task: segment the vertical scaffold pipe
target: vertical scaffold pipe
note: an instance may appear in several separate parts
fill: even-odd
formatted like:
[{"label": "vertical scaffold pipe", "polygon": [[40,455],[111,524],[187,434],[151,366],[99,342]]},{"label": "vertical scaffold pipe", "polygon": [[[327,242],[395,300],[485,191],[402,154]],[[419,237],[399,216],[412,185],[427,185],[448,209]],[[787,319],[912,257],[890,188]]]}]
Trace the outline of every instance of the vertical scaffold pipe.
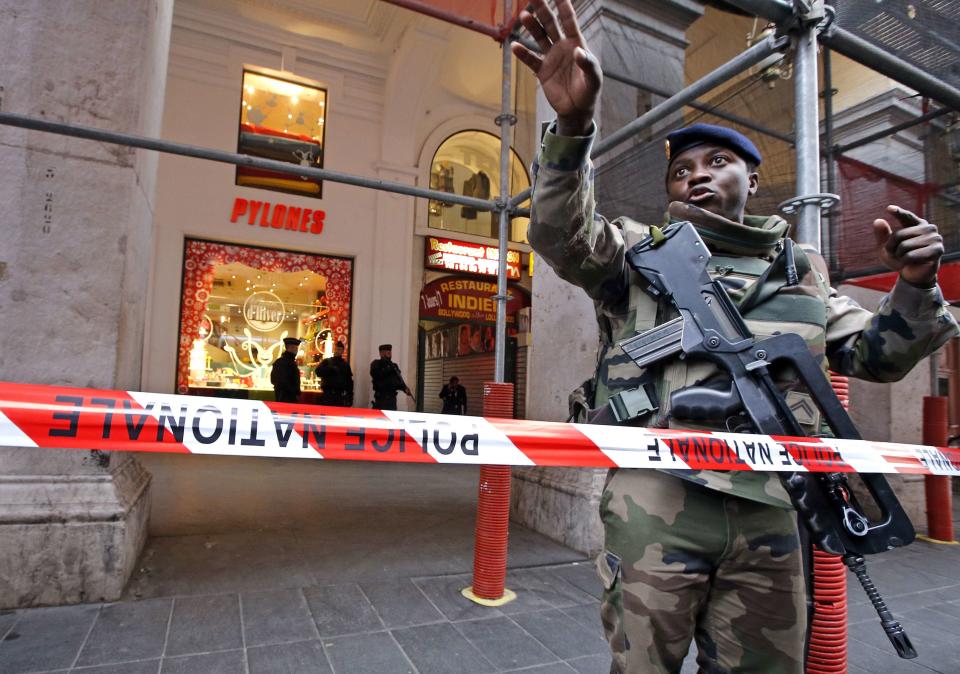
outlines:
[{"label": "vertical scaffold pipe", "polygon": [[[841,557],[832,555],[814,547],[813,556],[813,610],[806,673],[811,674],[847,674],[847,571]],[[849,407],[849,378],[830,373],[831,385],[845,410]]]},{"label": "vertical scaffold pipe", "polygon": [[[952,510],[951,478],[947,476],[929,476],[924,476],[928,533],[927,540],[939,543],[955,543]],[[939,396],[924,396],[923,401],[923,413],[922,442],[926,445],[945,447],[948,441],[948,398]]]},{"label": "vertical scaffold pipe", "polygon": [[[794,51],[795,123],[795,137],[797,173],[796,180],[798,197],[806,197],[821,192],[819,143],[820,137],[819,112],[818,58],[817,53],[818,46],[816,26],[807,25],[795,35]],[[820,226],[820,205],[815,203],[807,203],[799,207],[796,229],[796,241],[811,245],[818,251],[822,250]]]},{"label": "vertical scaffold pipe", "polygon": [[[511,159],[512,129],[517,120],[511,109],[512,53],[509,39],[502,43],[501,111],[495,120],[500,129],[500,162],[498,227],[498,262],[496,308],[496,319],[494,353],[495,359],[494,381],[501,383],[505,381],[506,343],[506,310],[509,294],[507,279],[507,244],[511,218],[507,207],[509,200]],[[504,17],[512,16],[513,6],[512,0],[503,0]]]},{"label": "vertical scaffold pipe", "polygon": [[[507,603],[516,597],[515,593],[505,587],[509,525],[511,466],[482,465],[480,472],[474,562],[473,585],[463,590],[461,594],[477,603],[488,606],[497,606]],[[483,417],[512,418],[514,413],[514,384],[487,382],[483,386]]]}]

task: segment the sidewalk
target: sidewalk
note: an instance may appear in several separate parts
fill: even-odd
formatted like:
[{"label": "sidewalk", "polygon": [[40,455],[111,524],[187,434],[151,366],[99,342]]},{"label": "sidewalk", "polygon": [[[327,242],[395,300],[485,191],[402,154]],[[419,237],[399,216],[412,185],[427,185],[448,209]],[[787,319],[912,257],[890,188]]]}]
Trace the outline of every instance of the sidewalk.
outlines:
[{"label": "sidewalk", "polygon": [[[452,546],[445,555],[434,539],[421,539],[393,549],[392,566],[384,568],[384,534],[362,530],[334,551],[297,531],[208,536],[188,536],[152,540],[124,600],[116,603],[0,612],[0,674],[27,672],[226,674],[245,673],[417,673],[421,674],[501,672],[607,674],[610,661],[598,616],[599,585],[591,561],[519,526],[511,530],[511,566],[506,585],[518,593],[515,601],[498,608],[477,607],[459,594],[470,582],[469,522],[459,515],[447,517],[462,535],[452,538],[438,519],[433,532]],[[850,576],[850,673],[957,674],[960,664],[960,547],[918,542],[905,549],[869,558],[869,571],[891,609],[902,622],[920,654],[915,661],[898,660],[862,590]],[[400,539],[397,522],[415,516],[407,512],[385,524]],[[697,671],[691,657],[682,671],[686,674]],[[429,548],[418,557],[410,558],[416,546]],[[429,567],[430,558],[449,568]],[[363,536],[376,543],[364,549]]]}]

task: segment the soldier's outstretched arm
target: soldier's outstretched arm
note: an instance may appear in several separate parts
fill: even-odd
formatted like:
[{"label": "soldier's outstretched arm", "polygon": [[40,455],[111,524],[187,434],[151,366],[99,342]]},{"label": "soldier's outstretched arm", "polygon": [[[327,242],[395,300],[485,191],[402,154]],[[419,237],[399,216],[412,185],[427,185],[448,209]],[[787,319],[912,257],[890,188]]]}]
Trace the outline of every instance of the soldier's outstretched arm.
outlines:
[{"label": "soldier's outstretched arm", "polygon": [[539,46],[542,54],[535,54],[519,43],[513,43],[514,54],[535,73],[546,98],[557,113],[557,121],[547,132],[539,155],[533,167],[534,181],[528,238],[531,245],[563,279],[582,287],[596,300],[618,295],[626,278],[624,271],[623,240],[617,228],[595,214],[593,192],[593,167],[588,157],[595,133],[593,117],[602,84],[602,75],[596,59],[590,52],[582,35],[570,0],[557,0],[555,14],[545,0],[536,0],[520,14],[521,22]]},{"label": "soldier's outstretched arm", "polygon": [[882,299],[876,314],[866,311],[849,298],[840,296],[831,287],[828,308],[828,355],[831,367],[839,373],[873,381],[887,382],[900,380],[921,360],[934,352],[960,331],[936,282],[936,275],[944,249],[936,226],[897,206],[889,206],[886,211],[894,217],[890,222],[884,219],[874,220],[873,227],[879,257],[890,269],[900,272],[892,291]]}]

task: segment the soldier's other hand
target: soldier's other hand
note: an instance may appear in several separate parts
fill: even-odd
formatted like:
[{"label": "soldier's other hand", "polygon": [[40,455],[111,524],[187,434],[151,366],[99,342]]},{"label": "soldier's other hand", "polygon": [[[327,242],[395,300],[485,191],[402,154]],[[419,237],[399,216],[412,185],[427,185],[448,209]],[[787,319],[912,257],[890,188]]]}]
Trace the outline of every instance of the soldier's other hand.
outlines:
[{"label": "soldier's other hand", "polygon": [[544,0],[532,0],[529,6],[533,11],[521,10],[519,17],[522,24],[537,43],[542,53],[537,54],[516,41],[511,46],[514,55],[534,72],[548,101],[558,115],[558,134],[568,136],[580,136],[589,134],[602,82],[602,73],[598,62],[590,52],[580,31],[571,0],[556,0],[556,14]]},{"label": "soldier's other hand", "polygon": [[873,222],[873,230],[880,258],[891,269],[900,272],[901,278],[914,285],[925,287],[931,287],[935,284],[941,258],[944,253],[943,240],[935,224],[930,223],[911,212],[891,204],[886,210],[894,217],[889,221],[885,219],[878,219]]}]

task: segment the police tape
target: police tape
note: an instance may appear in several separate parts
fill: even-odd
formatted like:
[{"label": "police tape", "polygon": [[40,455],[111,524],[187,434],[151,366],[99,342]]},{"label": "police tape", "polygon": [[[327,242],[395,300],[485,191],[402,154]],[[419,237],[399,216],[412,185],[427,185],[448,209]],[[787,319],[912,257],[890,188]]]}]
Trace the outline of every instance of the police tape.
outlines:
[{"label": "police tape", "polygon": [[96,390],[0,382],[0,446],[291,458],[531,466],[654,468],[680,470],[733,470],[886,473],[960,475],[959,449],[882,442],[621,427],[333,407],[156,393]]}]

